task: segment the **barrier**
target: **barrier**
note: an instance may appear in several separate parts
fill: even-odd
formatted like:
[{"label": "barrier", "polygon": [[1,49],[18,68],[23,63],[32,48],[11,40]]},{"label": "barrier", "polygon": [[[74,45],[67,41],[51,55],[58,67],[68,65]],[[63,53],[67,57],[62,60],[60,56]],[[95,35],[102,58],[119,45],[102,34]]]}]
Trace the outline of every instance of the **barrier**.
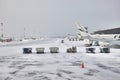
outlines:
[{"label": "barrier", "polygon": [[100,48],[100,53],[110,53],[110,48]]},{"label": "barrier", "polygon": [[23,48],[23,53],[32,53],[32,48]]},{"label": "barrier", "polygon": [[36,48],[36,53],[44,53],[45,48]]},{"label": "barrier", "polygon": [[57,47],[50,47],[49,50],[50,48],[50,53],[58,53],[59,52],[59,48]]},{"label": "barrier", "polygon": [[86,48],[86,53],[95,53],[95,48]]}]

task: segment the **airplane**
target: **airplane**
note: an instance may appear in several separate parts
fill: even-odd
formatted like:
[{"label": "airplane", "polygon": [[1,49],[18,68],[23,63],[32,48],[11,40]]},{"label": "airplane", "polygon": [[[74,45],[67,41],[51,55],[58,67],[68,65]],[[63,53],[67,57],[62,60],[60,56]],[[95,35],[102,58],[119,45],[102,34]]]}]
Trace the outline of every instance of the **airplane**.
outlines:
[{"label": "airplane", "polygon": [[[109,38],[97,37],[96,37],[92,35],[89,33],[88,34],[87,28],[82,26],[78,23],[76,23],[76,25],[78,29],[79,33],[78,36],[82,37],[81,38],[86,40],[86,39],[90,41],[90,43],[91,45],[93,40],[94,41],[103,42],[102,46],[112,47],[119,48],[120,48],[120,35],[115,35],[111,38],[107,39]],[[103,44],[104,44],[104,45],[103,46]]]}]

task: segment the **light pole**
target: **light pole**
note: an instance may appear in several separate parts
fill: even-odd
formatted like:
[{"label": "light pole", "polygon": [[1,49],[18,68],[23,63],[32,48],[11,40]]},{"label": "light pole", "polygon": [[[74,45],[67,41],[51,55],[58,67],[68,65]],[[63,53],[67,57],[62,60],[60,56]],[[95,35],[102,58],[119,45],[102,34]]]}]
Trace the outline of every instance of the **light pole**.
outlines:
[{"label": "light pole", "polygon": [[1,38],[3,38],[4,37],[3,32],[3,23],[0,23],[1,25]]},{"label": "light pole", "polygon": [[24,40],[26,36],[26,34],[25,36],[26,32],[26,28],[24,26]]}]

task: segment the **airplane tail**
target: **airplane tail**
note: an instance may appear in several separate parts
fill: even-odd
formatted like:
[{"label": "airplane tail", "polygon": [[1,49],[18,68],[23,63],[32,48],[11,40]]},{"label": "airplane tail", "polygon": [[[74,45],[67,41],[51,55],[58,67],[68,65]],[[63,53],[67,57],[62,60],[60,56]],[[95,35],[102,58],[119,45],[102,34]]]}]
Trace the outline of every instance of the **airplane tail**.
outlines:
[{"label": "airplane tail", "polygon": [[87,28],[82,26],[78,23],[76,23],[76,25],[78,29],[78,35],[82,37],[83,38],[90,38],[91,37],[87,30]]},{"label": "airplane tail", "polygon": [[76,23],[76,25],[78,28],[79,34],[77,35],[80,35],[82,39],[87,39],[93,41],[97,41],[108,42],[110,41],[106,39],[96,38],[92,37],[90,33],[88,33],[87,28],[82,26],[78,23]]}]

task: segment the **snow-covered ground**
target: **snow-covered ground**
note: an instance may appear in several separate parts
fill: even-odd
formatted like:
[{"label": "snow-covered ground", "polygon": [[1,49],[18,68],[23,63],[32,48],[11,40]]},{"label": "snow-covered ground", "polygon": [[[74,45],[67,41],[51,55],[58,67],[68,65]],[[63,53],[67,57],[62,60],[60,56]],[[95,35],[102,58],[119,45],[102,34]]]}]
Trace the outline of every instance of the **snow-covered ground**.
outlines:
[{"label": "snow-covered ground", "polygon": [[[65,40],[65,43],[61,43],[61,39],[47,39],[45,40],[27,41],[28,42],[14,43],[9,44],[3,43],[5,44],[0,44],[0,80],[120,80],[120,49],[112,49],[111,47],[111,53],[107,54],[103,53],[99,53],[99,47],[95,47],[96,49],[96,53],[94,54],[90,53],[86,53],[84,45],[82,41],[69,41]],[[24,47],[29,47],[33,48],[33,53],[31,54],[23,54],[22,48],[26,48]],[[77,53],[66,53],[66,49],[71,47],[73,46],[77,46]],[[35,48],[39,48],[37,47],[44,47],[45,49],[45,54],[36,54]],[[59,47],[59,53],[57,53],[51,54],[49,50],[50,47]],[[83,62],[85,67],[86,68],[82,68],[81,66]]]}]

